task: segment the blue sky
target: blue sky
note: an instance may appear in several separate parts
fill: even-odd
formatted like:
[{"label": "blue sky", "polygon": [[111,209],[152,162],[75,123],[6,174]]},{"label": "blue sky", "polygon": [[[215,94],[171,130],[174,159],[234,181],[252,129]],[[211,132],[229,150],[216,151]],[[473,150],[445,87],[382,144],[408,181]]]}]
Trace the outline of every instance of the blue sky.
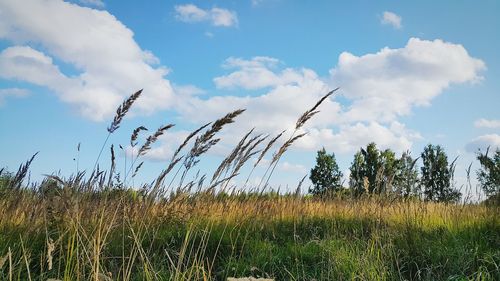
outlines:
[{"label": "blue sky", "polygon": [[[76,158],[80,169],[91,169],[106,135],[106,130],[118,104],[137,89],[144,88],[144,93],[108,144],[123,145],[129,156],[134,152],[127,144],[132,130],[141,124],[153,130],[166,123],[175,123],[176,127],[163,136],[145,158],[144,168],[136,180],[150,182],[168,162],[172,152],[191,130],[238,108],[247,108],[246,112],[221,133],[222,140],[198,166],[208,174],[245,132],[255,126],[256,132],[273,135],[287,128],[290,134],[295,120],[329,90],[340,86],[339,92],[320,107],[321,111],[304,129],[308,134],[293,147],[280,163],[271,183],[276,186],[295,185],[314,164],[315,152],[322,147],[336,153],[341,170],[347,170],[355,151],[373,140],[382,148],[391,148],[399,153],[409,149],[415,157],[427,143],[444,145],[450,158],[458,156],[457,183],[462,185],[465,168],[474,160],[474,151],[489,146],[500,146],[500,58],[500,37],[498,33],[500,5],[498,1],[325,1],[244,0],[238,1],[70,1],[18,1],[0,0],[0,165],[13,170],[35,152],[41,151],[32,166],[32,177],[39,180],[42,174],[58,172],[66,176],[76,171]],[[118,166],[124,169],[125,153],[119,152]],[[100,165],[109,166],[107,147]],[[265,167],[260,167],[251,181],[258,181]],[[248,169],[239,180],[247,179]],[[76,149],[79,142],[82,148],[78,155]]]}]

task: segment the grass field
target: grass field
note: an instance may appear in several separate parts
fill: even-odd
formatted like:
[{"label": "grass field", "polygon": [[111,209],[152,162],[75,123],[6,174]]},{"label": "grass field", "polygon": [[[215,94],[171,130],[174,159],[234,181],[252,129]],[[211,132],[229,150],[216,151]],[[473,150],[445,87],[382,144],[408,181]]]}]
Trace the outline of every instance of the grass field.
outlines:
[{"label": "grass field", "polygon": [[498,207],[488,207],[481,205],[449,205],[411,201],[391,201],[387,198],[369,197],[357,201],[336,199],[320,200],[294,195],[259,194],[217,195],[202,192],[195,194],[179,193],[159,202],[152,202],[135,190],[79,193],[70,186],[44,193],[25,191],[3,193],[0,200],[0,280],[46,280],[50,278],[62,280],[221,280],[233,276],[269,277],[282,280],[500,280],[500,225]]},{"label": "grass field", "polygon": [[[280,158],[297,139],[304,135],[302,127],[317,111],[318,106],[330,95],[333,90],[299,118],[292,134],[275,152],[262,179],[268,179],[246,193],[241,187],[229,185],[230,180],[239,174],[240,168],[251,159],[255,159],[254,168],[283,133],[276,136],[259,149],[266,137],[252,135],[252,131],[245,135],[208,180],[203,176],[191,179],[189,171],[218,139],[213,137],[243,111],[237,110],[194,131],[177,149],[167,167],[152,184],[132,188],[127,183],[139,171],[141,164],[134,165],[160,136],[174,125],[164,125],[146,139],[130,162],[129,174],[124,173],[120,179],[115,172],[115,155],[111,147],[111,168],[106,174],[95,168],[90,176],[81,172],[69,178],[49,176],[41,183],[27,186],[23,182],[33,158],[20,167],[16,174],[0,173],[0,280],[225,280],[229,277],[250,276],[272,278],[276,280],[500,280],[500,210],[498,205],[474,204],[450,204],[426,202],[417,198],[403,199],[388,191],[379,195],[348,196],[341,194],[331,197],[318,198],[296,192],[275,193],[267,184]],[[139,90],[121,105],[109,129],[104,148],[110,135],[114,132],[133,103],[141,95]],[[132,134],[130,143],[133,148],[142,129],[138,127]],[[194,139],[192,148],[179,157],[190,140]]]}]

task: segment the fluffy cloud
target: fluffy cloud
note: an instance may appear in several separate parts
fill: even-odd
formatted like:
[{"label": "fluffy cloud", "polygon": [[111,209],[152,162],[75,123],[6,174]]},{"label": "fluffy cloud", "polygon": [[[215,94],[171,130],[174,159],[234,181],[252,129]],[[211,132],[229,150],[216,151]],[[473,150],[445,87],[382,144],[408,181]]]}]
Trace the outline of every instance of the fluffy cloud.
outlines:
[{"label": "fluffy cloud", "polygon": [[[14,98],[21,98],[25,97],[29,95],[29,91],[25,89],[15,88],[8,88],[4,89],[0,89],[0,106],[4,104],[6,99],[9,98],[13,97]],[[1,70],[1,66],[0,68]]]},{"label": "fluffy cloud", "polygon": [[473,140],[466,145],[466,151],[474,153],[478,151],[478,150],[485,151],[490,146],[490,150],[494,150],[498,148],[500,149],[500,135],[496,134],[486,134],[488,135],[483,135],[473,139]]},{"label": "fluffy cloud", "polygon": [[[254,126],[259,133],[268,133],[273,135],[284,129],[288,129],[286,136],[290,135],[299,116],[316,102],[323,95],[329,91],[329,86],[313,71],[309,69],[273,69],[279,62],[273,59],[257,57],[251,60],[233,59],[228,60],[231,67],[238,65],[238,69],[226,76],[217,77],[214,81],[218,87],[226,89],[244,88],[248,89],[269,88],[266,94],[255,96],[221,96],[204,99],[198,98],[190,99],[182,108],[183,118],[202,123],[219,117],[229,111],[239,108],[247,108],[246,112],[237,120],[237,124],[228,128],[222,143],[230,147],[231,143],[224,143],[225,140],[237,140],[247,131]],[[346,124],[340,122],[344,113],[340,104],[332,99],[327,99],[321,107],[321,112],[306,124],[306,129],[310,132],[307,136],[297,142],[294,147],[306,150],[314,150],[322,146],[340,153],[347,153],[357,149],[370,141],[376,141],[382,147],[391,147],[400,151],[410,148],[413,139],[419,138],[419,134],[405,128],[403,124],[392,122],[386,125],[374,121],[369,123],[357,122]],[[250,81],[256,81],[257,86]],[[271,113],[273,118],[268,118]]]},{"label": "fluffy cloud", "polygon": [[189,23],[201,22],[205,21],[209,22],[214,26],[230,27],[238,25],[238,20],[236,12],[225,9],[215,7],[211,9],[205,10],[200,8],[193,4],[188,4],[184,5],[179,5],[175,6],[176,18],[181,21]]},{"label": "fluffy cloud", "polygon": [[367,124],[359,122],[353,124],[340,126],[336,134],[332,128],[316,129],[318,128],[311,128],[308,133],[299,143],[299,147],[310,150],[316,150],[323,146],[329,150],[339,153],[351,153],[366,145],[367,143],[372,141],[376,142],[378,147],[382,149],[390,148],[398,152],[401,152],[410,149],[413,141],[422,138],[419,133],[408,129],[402,124],[395,121],[388,125],[384,125],[374,121]]},{"label": "fluffy cloud", "polygon": [[385,25],[390,25],[395,28],[397,29],[401,29],[402,27],[402,23],[401,25],[402,19],[399,15],[398,15],[392,12],[386,11],[385,11],[381,19],[381,23]]},{"label": "fluffy cloud", "polygon": [[[207,99],[197,98],[191,99],[182,104],[179,110],[184,117],[199,123],[203,123],[208,119],[212,120],[221,116],[227,112],[239,108],[244,108],[248,110],[239,118],[237,128],[243,132],[255,126],[259,131],[267,133],[275,133],[287,128],[292,128],[298,117],[309,107],[313,105],[320,97],[328,92],[328,86],[310,69],[290,69],[274,72],[267,67],[260,67],[264,59],[268,64],[271,59],[258,57],[251,60],[237,59],[239,68],[229,75],[216,78],[214,80],[217,87],[225,89],[235,89],[239,88],[250,89],[269,88],[266,94],[257,96],[233,96],[229,95],[212,97]],[[339,105],[328,99],[323,106],[322,110],[328,110],[332,116],[340,110]],[[314,122],[326,125],[329,120],[316,118]],[[255,81],[258,86],[252,85],[251,81]],[[234,63],[235,59],[230,59],[229,62]],[[268,118],[270,113],[274,118]],[[279,63],[276,59],[272,63]]]},{"label": "fluffy cloud", "polygon": [[247,96],[226,95],[206,98],[196,97],[185,102],[180,107],[183,117],[199,124],[219,117],[229,111],[239,108],[247,108],[246,112],[237,120],[237,124],[226,131],[226,139],[237,140],[245,132],[255,126],[259,132],[273,134],[287,128],[290,134],[298,117],[328,91],[336,86],[341,87],[337,95],[343,95],[342,104],[336,96],[325,101],[320,108],[321,112],[308,122],[306,128],[309,134],[297,142],[294,147],[305,150],[315,150],[323,146],[338,153],[351,153],[373,140],[382,148],[391,148],[400,152],[411,148],[413,142],[422,138],[419,133],[407,127],[399,121],[400,117],[410,114],[415,107],[428,105],[450,85],[465,83],[473,83],[481,80],[480,72],[486,67],[481,60],[471,57],[463,46],[438,40],[430,41],[411,38],[403,48],[395,49],[385,48],[375,53],[358,56],[345,52],[340,55],[338,63],[330,72],[330,77],[319,77],[313,70],[305,68],[283,68],[283,63],[274,58],[264,57],[255,57],[249,60],[238,58],[228,58],[222,67],[230,73],[214,78],[214,82],[217,88],[230,92],[242,89],[249,91]]},{"label": "fluffy cloud", "polygon": [[248,90],[252,90],[270,87],[275,87],[279,85],[284,85],[291,84],[299,80],[310,78],[317,79],[316,74],[309,70],[305,70],[300,73],[293,69],[289,68],[277,73],[275,71],[277,67],[280,63],[278,59],[267,57],[255,57],[250,60],[246,60],[239,58],[231,58],[233,57],[227,59],[223,65],[223,68],[228,69],[237,69],[228,75],[214,78],[214,82],[217,88],[224,88],[231,89],[242,88]]},{"label": "fluffy cloud", "polygon": [[[83,115],[94,120],[101,120],[111,116],[119,103],[135,90],[145,87],[144,95],[139,99],[135,108],[145,113],[168,108],[173,104],[173,90],[169,81],[164,78],[168,72],[166,68],[153,65],[159,61],[149,52],[140,48],[133,38],[133,32],[126,27],[108,12],[87,8],[57,0],[41,1],[4,1],[0,2],[0,38],[12,41],[17,45],[3,50],[0,56],[0,78],[24,81],[47,87],[57,94],[60,99],[72,105]],[[71,66],[73,69],[63,72],[54,61],[61,61]],[[28,4],[31,9],[25,9]]]},{"label": "fluffy cloud", "polygon": [[482,118],[480,119],[479,119],[474,122],[474,126],[478,128],[500,128],[500,120],[489,120]]},{"label": "fluffy cloud", "polygon": [[452,84],[480,81],[481,77],[479,73],[485,68],[484,62],[469,55],[463,46],[438,40],[431,41],[411,38],[404,48],[395,49],[385,48],[376,53],[358,56],[345,52],[340,55],[338,65],[330,71],[332,81],[342,87],[342,94],[353,102],[350,108],[343,117],[350,121],[370,121],[389,122],[394,120],[399,116],[410,115],[412,107],[429,105],[434,97],[439,95]]}]

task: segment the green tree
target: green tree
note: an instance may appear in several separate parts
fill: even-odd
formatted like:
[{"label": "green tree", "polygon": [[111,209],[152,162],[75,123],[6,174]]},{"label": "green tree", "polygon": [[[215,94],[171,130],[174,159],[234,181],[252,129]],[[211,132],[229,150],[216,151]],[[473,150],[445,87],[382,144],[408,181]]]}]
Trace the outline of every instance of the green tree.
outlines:
[{"label": "green tree", "polygon": [[483,155],[480,150],[477,155],[477,159],[479,160],[481,167],[477,172],[477,177],[479,181],[482,188],[487,196],[492,198],[497,197],[500,201],[500,148],[497,148],[494,155],[492,157],[488,157],[489,147]]},{"label": "green tree", "polygon": [[366,150],[361,147],[361,153],[364,159],[364,164],[363,162],[364,168],[365,176],[368,180],[368,191],[370,194],[376,191],[380,191],[377,187],[379,182],[381,182],[377,180],[377,174],[382,166],[380,159],[380,153],[374,142],[367,144]]},{"label": "green tree", "polygon": [[401,196],[405,198],[412,197],[420,195],[420,190],[419,186],[418,171],[416,165],[417,159],[412,158],[409,151],[403,153],[398,163],[399,165],[398,169],[399,171],[396,181],[396,193]]},{"label": "green tree", "polygon": [[[350,167],[350,172],[349,185],[354,195],[354,196],[358,197],[366,191],[364,186],[365,180],[365,174],[366,174],[364,162],[364,158],[363,154],[359,151],[359,152],[355,153],[353,161]],[[365,181],[368,182],[368,180]]]},{"label": "green tree", "polygon": [[459,200],[461,196],[461,193],[451,187],[453,177],[454,163],[448,166],[448,157],[440,145],[435,146],[430,144],[424,148],[424,150],[421,155],[423,163],[421,170],[421,183],[424,189],[424,193],[425,199],[429,201],[446,202],[455,202]]},{"label": "green tree", "polygon": [[376,186],[375,193],[383,193],[390,192],[394,191],[394,186],[398,185],[400,170],[400,160],[396,158],[395,154],[391,149],[386,149],[380,153],[378,164],[379,167],[377,173],[376,182]]},{"label": "green tree", "polygon": [[313,188],[308,191],[315,195],[322,195],[328,192],[334,192],[342,188],[342,173],[339,169],[338,165],[336,161],[334,153],[329,156],[324,148],[317,152],[316,162],[316,166],[311,170],[310,175],[310,179],[313,184]]},{"label": "green tree", "polygon": [[367,145],[366,149],[361,148],[354,156],[354,160],[351,164],[350,171],[350,186],[356,196],[365,192],[378,194],[393,191],[393,187],[399,178],[399,161],[392,150],[388,149],[381,151],[377,148],[376,144],[372,142]]}]

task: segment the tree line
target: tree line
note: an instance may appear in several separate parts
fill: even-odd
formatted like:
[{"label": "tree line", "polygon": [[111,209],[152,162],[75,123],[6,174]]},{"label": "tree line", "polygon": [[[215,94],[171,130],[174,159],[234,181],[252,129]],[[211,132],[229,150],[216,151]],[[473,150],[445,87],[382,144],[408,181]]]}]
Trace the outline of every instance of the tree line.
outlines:
[{"label": "tree line", "polygon": [[[450,161],[443,148],[439,145],[428,144],[418,158],[413,158],[408,151],[397,157],[395,152],[389,149],[379,150],[375,143],[370,143],[355,153],[349,169],[350,173],[347,187],[344,186],[343,175],[338,166],[334,153],[328,154],[324,148],[317,152],[316,165],[311,170],[309,177],[313,184],[309,191],[312,195],[321,196],[346,193],[358,198],[364,194],[391,194],[404,198],[419,198],[427,201],[442,202],[458,202],[463,194],[454,185],[454,175],[457,157]],[[480,169],[475,172],[480,185],[488,199],[498,203],[500,199],[500,148],[497,148],[491,157],[488,148],[485,153],[477,151],[477,159],[480,164]],[[420,158],[422,164],[419,169],[417,163]]]}]

